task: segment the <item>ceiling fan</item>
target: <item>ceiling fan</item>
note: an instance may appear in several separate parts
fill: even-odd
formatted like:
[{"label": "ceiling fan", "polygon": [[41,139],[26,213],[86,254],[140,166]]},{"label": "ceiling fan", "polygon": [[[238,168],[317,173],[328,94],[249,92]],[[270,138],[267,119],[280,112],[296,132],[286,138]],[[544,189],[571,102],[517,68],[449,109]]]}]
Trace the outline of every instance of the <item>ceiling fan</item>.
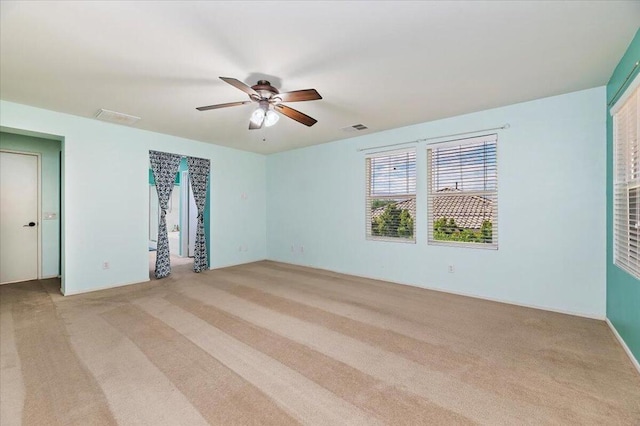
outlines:
[{"label": "ceiling fan", "polygon": [[313,118],[301,112],[282,104],[282,102],[293,102],[315,100],[322,99],[321,95],[314,89],[299,90],[289,92],[281,93],[266,80],[259,80],[256,85],[250,86],[234,78],[220,77],[225,82],[241,90],[249,95],[250,101],[242,101],[199,107],[195,108],[200,111],[230,107],[248,104],[254,102],[258,103],[258,107],[251,115],[249,127],[250,130],[260,129],[264,126],[269,127],[273,125],[279,120],[279,116],[276,111],[309,127],[314,125],[317,121]]}]

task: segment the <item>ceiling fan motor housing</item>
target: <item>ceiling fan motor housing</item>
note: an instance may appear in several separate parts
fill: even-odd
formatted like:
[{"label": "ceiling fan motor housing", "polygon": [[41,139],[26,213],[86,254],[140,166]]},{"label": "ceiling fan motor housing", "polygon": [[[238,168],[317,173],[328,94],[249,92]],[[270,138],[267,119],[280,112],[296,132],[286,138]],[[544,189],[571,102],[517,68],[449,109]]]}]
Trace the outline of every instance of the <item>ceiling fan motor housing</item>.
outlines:
[{"label": "ceiling fan motor housing", "polygon": [[276,88],[271,85],[269,81],[263,80],[259,80],[256,85],[250,87],[260,94],[261,98],[269,99],[275,95],[279,94],[279,92]]}]

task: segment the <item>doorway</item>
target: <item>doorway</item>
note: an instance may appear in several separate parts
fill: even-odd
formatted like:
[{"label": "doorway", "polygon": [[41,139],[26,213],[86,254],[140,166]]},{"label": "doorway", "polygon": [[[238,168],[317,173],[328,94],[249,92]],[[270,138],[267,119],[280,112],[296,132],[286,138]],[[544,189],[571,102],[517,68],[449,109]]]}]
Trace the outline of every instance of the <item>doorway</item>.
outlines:
[{"label": "doorway", "polygon": [[10,151],[0,151],[0,205],[5,206],[0,211],[0,284],[34,280],[40,278],[40,234],[39,230],[40,154]]},{"label": "doorway", "polygon": [[[197,223],[197,208],[189,180],[188,168],[186,158],[182,157],[180,166],[168,204],[166,219],[170,253],[170,262],[172,266],[193,265],[193,261]],[[151,279],[155,279],[155,269],[156,253],[160,212],[157,191],[151,168],[149,168],[149,226],[148,235],[149,257],[149,275]]]},{"label": "doorway", "polygon": [[[9,219],[2,218],[0,233],[0,257],[6,256],[8,260],[1,259],[0,272],[8,274],[0,278],[0,282],[5,283],[36,279],[59,279],[60,290],[64,293],[64,248],[62,244],[62,237],[64,230],[64,137],[21,129],[1,126],[0,131],[0,150],[3,154],[3,160],[11,161],[15,158],[5,154],[13,154],[31,159],[30,163],[36,162],[36,213],[26,213],[30,218],[22,217],[18,223],[11,224],[11,214],[20,215],[14,201],[5,200],[9,193],[0,188],[2,215],[9,215]],[[10,171],[12,164],[0,166],[2,176],[0,185],[11,185],[11,179],[24,179],[22,167],[27,167],[33,183],[33,167],[21,165],[18,174]],[[32,238],[18,248],[31,254],[20,254],[21,260],[16,261],[8,258],[17,254],[15,241],[20,239],[20,234],[29,234]],[[18,268],[21,261],[27,263],[29,272],[15,275],[11,268]],[[32,190],[26,191],[27,183],[23,181],[18,183],[21,192],[33,194]],[[33,247],[34,233],[36,241],[36,250],[26,247]],[[7,236],[16,231],[16,236]],[[5,231],[5,227],[14,229]],[[33,269],[34,262],[36,266],[34,274]]]}]

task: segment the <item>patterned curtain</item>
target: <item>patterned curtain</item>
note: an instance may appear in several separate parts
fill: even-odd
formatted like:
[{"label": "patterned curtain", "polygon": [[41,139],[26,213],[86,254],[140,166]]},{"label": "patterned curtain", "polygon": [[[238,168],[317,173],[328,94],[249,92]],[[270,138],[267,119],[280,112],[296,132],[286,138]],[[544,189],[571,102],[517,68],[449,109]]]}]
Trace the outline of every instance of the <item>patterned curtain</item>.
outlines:
[{"label": "patterned curtain", "polygon": [[204,210],[207,192],[207,188],[210,166],[210,161],[207,159],[187,157],[189,177],[197,209],[197,228],[195,245],[194,250],[194,272],[200,272],[209,268],[207,257],[206,239],[204,227]]},{"label": "patterned curtain", "polygon": [[170,253],[167,229],[166,224],[166,212],[180,164],[181,156],[172,154],[154,151],[150,151],[150,161],[155,181],[158,197],[160,212],[160,217],[157,244],[157,253],[155,271],[155,278],[163,278],[169,275],[171,271],[170,260]]}]

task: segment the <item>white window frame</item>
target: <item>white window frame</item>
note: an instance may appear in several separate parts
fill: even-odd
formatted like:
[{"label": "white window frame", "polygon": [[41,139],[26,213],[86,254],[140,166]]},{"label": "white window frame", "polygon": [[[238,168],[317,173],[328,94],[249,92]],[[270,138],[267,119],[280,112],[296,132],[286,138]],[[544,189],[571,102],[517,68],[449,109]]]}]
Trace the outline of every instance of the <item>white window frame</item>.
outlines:
[{"label": "white window frame", "polygon": [[[497,250],[498,246],[498,151],[498,134],[493,134],[467,137],[458,139],[434,143],[427,145],[427,223],[428,221],[427,241],[428,245]],[[484,142],[495,142],[495,156],[496,160],[495,169],[495,190],[463,190],[459,193],[455,194],[445,194],[434,190],[433,181],[435,168],[433,167],[432,150],[436,149],[477,144]],[[434,236],[434,200],[437,198],[458,195],[460,194],[483,197],[490,199],[494,202],[491,219],[492,227],[492,243],[474,242],[464,242],[445,240],[437,240]]]},{"label": "white window frame", "polygon": [[[636,221],[635,227],[631,224],[632,216],[630,212],[630,191],[640,189],[640,167],[633,165],[640,161],[640,140],[640,78],[639,73],[610,110],[613,126],[613,259],[616,266],[624,270],[636,278],[640,279],[640,224],[639,210],[640,195],[636,195],[636,211],[633,216]],[[627,108],[634,108],[631,102],[635,102],[635,141],[630,139],[629,133],[633,126],[633,117],[625,117],[629,122],[625,122],[625,128],[626,134],[621,135],[620,122],[624,115],[633,113],[633,109],[627,111]]]},{"label": "white window frame", "polygon": [[[410,149],[403,149],[386,151],[373,153],[366,155],[365,160],[366,179],[365,202],[365,234],[367,240],[416,244],[417,216],[414,211],[413,224],[413,236],[410,238],[382,236],[373,235],[371,221],[371,202],[375,199],[394,199],[413,198],[416,205],[417,203],[417,191],[415,185],[417,185],[417,151],[414,147]],[[416,173],[413,191],[391,193],[383,195],[379,194],[371,194],[372,187],[371,182],[371,160],[375,158],[388,157],[407,153],[411,153],[414,157]]]}]

